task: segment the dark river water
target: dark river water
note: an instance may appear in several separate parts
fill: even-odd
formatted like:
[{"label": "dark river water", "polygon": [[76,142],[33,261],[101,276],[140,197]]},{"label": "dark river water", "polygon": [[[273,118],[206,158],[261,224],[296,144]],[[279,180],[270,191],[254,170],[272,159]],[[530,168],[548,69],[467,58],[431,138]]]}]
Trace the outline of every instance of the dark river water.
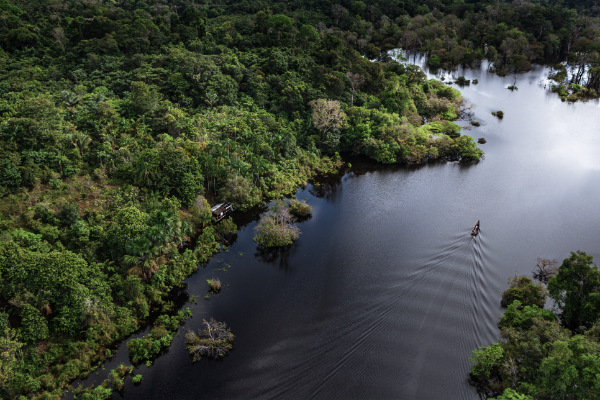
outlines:
[{"label": "dark river water", "polygon": [[[313,218],[300,224],[301,238],[285,253],[260,253],[252,240],[256,220],[243,226],[229,251],[221,253],[189,279],[188,294],[199,296],[197,304],[189,304],[194,314],[174,340],[170,349],[151,366],[136,369],[145,376],[141,386],[126,385],[123,394],[115,394],[114,399],[251,399],[478,399],[476,392],[466,383],[472,349],[498,341],[497,320],[502,311],[498,303],[509,277],[519,274],[531,275],[538,257],[564,259],[573,250],[584,250],[600,261],[600,109],[597,102],[565,104],[543,87],[545,71],[540,68],[526,74],[501,78],[481,70],[468,70],[457,73],[480,82],[460,89],[481,125],[462,132],[486,139],[484,161],[467,167],[454,162],[414,168],[379,168],[356,161],[346,174],[327,183],[297,191],[313,208]],[[206,360],[193,364],[185,348],[184,333],[200,327],[203,319],[212,317],[228,323],[236,337],[233,351],[223,360]],[[206,301],[206,279],[218,277],[226,288]],[[124,345],[106,366],[107,370],[122,362],[128,362]],[[469,229],[480,219],[482,233],[472,241]],[[498,109],[505,112],[501,121],[490,114]],[[505,89],[516,82],[517,92]]]}]

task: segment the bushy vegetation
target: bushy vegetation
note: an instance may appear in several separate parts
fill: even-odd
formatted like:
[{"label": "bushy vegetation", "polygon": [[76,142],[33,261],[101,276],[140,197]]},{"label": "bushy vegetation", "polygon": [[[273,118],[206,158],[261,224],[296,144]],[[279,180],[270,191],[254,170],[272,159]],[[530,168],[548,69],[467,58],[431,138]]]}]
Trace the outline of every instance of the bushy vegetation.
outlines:
[{"label": "bushy vegetation", "polygon": [[[171,297],[182,288],[184,279],[210,259],[236,227],[229,219],[213,225],[209,202],[228,201],[241,211],[290,194],[317,174],[335,171],[341,164],[340,153],[360,154],[382,163],[416,164],[436,160],[475,161],[484,154],[454,121],[461,115],[462,99],[458,91],[425,76],[420,69],[391,60],[391,50],[399,47],[427,52],[431,67],[450,68],[459,65],[474,65],[487,57],[498,74],[528,70],[532,62],[567,62],[567,68],[556,67],[557,92],[570,100],[598,96],[600,81],[596,15],[588,0],[546,6],[537,2],[381,2],[233,2],[158,1],[106,2],[0,0],[0,306],[0,397],[60,397],[69,383],[100,365],[117,343],[150,323],[150,315],[173,316],[178,310]],[[132,360],[149,362],[167,346],[177,327],[159,317],[148,336],[130,343]],[[282,246],[295,240],[300,232],[268,211],[272,224],[261,224],[262,246]],[[588,327],[591,316],[572,317],[569,310],[560,319]],[[103,387],[85,394],[99,398],[107,394]]]},{"label": "bushy vegetation", "polygon": [[132,377],[132,383],[136,384],[134,385],[140,385],[143,380],[143,376],[141,374],[137,374]]},{"label": "bushy vegetation", "polygon": [[[590,255],[579,251],[571,253],[558,269],[558,273],[548,281],[548,293],[542,286],[534,284],[528,277],[517,277],[510,280],[510,287],[503,295],[502,304],[507,307],[499,323],[501,341],[475,350],[471,360],[474,364],[471,369],[470,381],[483,397],[501,399],[574,399],[599,398],[598,376],[600,372],[600,310],[596,302],[600,294],[600,274]],[[555,311],[542,308],[549,293],[556,306]]]},{"label": "bushy vegetation", "polygon": [[178,312],[175,316],[162,315],[157,318],[149,334],[143,337],[131,339],[127,344],[130,358],[135,365],[143,362],[150,362],[164,350],[171,345],[172,339],[178,328],[182,324],[184,320],[191,317],[191,311],[188,309]]},{"label": "bushy vegetation", "polygon": [[221,281],[217,278],[207,279],[207,283],[211,292],[214,293],[219,293],[221,289]]},{"label": "bushy vegetation", "polygon": [[262,215],[259,222],[255,228],[255,232],[254,241],[259,245],[263,247],[277,247],[290,245],[299,237],[300,231],[295,223],[287,203],[283,201],[276,201],[271,204],[268,211]]},{"label": "bushy vegetation", "polygon": [[288,208],[290,213],[295,217],[301,219],[310,217],[312,214],[312,206],[306,203],[306,200],[299,200],[294,198],[287,201]]}]

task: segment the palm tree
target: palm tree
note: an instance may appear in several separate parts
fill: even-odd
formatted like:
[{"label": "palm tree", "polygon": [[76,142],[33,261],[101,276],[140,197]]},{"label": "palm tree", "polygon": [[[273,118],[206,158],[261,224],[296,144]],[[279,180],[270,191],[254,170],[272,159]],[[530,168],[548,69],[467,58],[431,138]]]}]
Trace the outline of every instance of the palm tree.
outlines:
[{"label": "palm tree", "polygon": [[74,146],[78,149],[82,158],[83,158],[83,155],[84,151],[89,145],[92,141],[92,138],[90,137],[86,134],[81,132],[76,132],[78,133],[71,134],[69,135],[69,139]]},{"label": "palm tree", "polygon": [[139,236],[127,245],[126,248],[127,253],[124,257],[123,261],[125,265],[130,267],[127,271],[128,274],[138,275],[147,281],[159,268],[162,263],[159,256],[161,255],[160,246],[153,246],[151,241],[144,236]]}]

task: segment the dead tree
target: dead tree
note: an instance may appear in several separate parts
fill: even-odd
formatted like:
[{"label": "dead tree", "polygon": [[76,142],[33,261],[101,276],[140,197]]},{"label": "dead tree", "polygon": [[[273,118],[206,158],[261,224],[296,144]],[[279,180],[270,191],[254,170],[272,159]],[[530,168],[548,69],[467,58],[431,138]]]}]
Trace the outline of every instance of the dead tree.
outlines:
[{"label": "dead tree", "polygon": [[545,284],[547,284],[550,278],[552,278],[558,272],[557,261],[556,259],[537,258],[537,270],[535,270],[533,274],[533,278]]},{"label": "dead tree", "polygon": [[220,358],[226,355],[232,347],[231,343],[235,337],[224,322],[219,322],[212,319],[209,321],[203,320],[203,329],[198,333],[191,331],[186,334],[186,338],[187,348],[192,356],[194,362],[199,361],[202,356],[213,358]]}]

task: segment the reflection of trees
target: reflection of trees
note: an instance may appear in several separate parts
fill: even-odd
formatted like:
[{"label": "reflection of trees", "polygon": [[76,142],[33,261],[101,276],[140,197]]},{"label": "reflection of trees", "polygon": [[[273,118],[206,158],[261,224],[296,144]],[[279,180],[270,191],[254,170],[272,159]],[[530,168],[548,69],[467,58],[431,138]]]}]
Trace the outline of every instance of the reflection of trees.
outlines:
[{"label": "reflection of trees", "polygon": [[334,200],[338,193],[341,188],[341,176],[335,176],[320,180],[312,184],[309,189],[309,193],[318,198],[324,198],[330,200]]},{"label": "reflection of trees", "polygon": [[236,233],[232,234],[224,234],[222,237],[224,242],[227,246],[231,246],[236,242],[238,238],[238,234]]},{"label": "reflection of trees", "polygon": [[269,264],[273,264],[277,263],[280,270],[289,271],[289,260],[295,251],[296,246],[293,244],[288,246],[266,248],[259,245],[255,253],[255,258],[261,262]]}]

